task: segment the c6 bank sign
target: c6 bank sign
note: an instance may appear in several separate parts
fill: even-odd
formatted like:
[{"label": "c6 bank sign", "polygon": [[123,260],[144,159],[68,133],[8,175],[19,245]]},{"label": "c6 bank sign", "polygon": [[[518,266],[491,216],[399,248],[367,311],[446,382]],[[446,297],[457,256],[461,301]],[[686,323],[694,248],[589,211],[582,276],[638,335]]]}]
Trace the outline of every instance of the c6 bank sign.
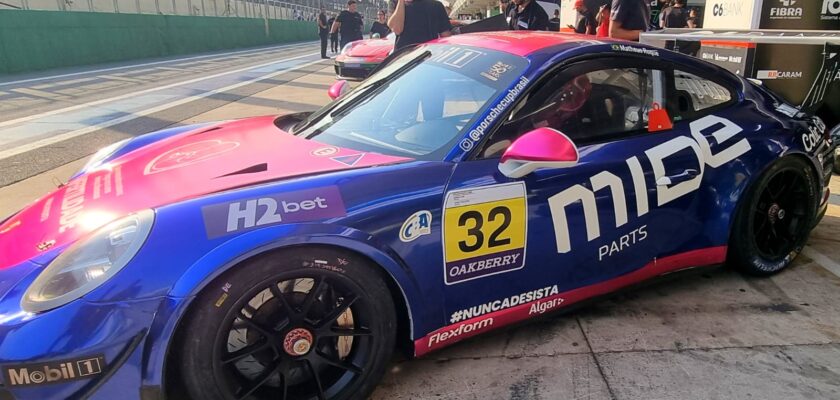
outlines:
[{"label": "c6 bank sign", "polygon": [[[707,0],[703,20],[704,21],[703,28],[710,29],[720,28],[725,29],[741,28],[742,29],[752,27],[753,16],[755,8],[755,2],[750,0]],[[779,1],[777,0],[768,0],[771,1]]]}]

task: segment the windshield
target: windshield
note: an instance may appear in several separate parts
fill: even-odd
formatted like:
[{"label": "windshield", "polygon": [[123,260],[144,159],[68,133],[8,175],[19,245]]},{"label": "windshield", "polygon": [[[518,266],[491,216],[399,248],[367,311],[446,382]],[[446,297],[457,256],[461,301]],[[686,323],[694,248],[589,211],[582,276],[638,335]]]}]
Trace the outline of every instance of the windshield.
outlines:
[{"label": "windshield", "polygon": [[297,127],[295,134],[324,143],[364,151],[428,160],[441,160],[452,148],[464,131],[483,110],[520,76],[527,64],[527,60],[510,54],[483,49],[445,45],[426,45],[401,55],[366,80],[350,93],[314,113]]}]

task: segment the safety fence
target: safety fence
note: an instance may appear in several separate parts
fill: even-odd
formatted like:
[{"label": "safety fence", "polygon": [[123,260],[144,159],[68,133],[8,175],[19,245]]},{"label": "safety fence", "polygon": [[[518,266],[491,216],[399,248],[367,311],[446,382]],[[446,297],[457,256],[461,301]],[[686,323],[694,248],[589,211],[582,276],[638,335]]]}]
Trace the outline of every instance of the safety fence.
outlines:
[{"label": "safety fence", "polygon": [[319,36],[314,22],[293,20],[174,15],[12,10],[0,10],[0,74],[24,72],[54,68],[168,56],[300,41],[316,40]]},{"label": "safety fence", "polygon": [[[0,9],[63,11],[142,14],[205,16],[274,19],[314,21],[319,11],[319,7],[324,6],[330,14],[335,14],[345,8],[346,0],[297,0],[287,1],[265,0],[0,0]],[[386,0],[368,0],[357,4],[358,10],[367,22],[375,20],[377,9],[388,7]]]}]

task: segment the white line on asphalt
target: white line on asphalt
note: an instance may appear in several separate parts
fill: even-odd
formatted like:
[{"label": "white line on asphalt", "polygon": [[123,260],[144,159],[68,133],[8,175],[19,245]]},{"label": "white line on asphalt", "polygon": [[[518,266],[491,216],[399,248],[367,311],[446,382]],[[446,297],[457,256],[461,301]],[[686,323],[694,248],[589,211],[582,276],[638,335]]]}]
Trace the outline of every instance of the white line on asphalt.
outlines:
[{"label": "white line on asphalt", "polygon": [[[317,53],[310,53],[302,55],[233,70],[202,77],[179,82],[135,92],[128,93],[113,97],[94,101],[54,110],[6,121],[0,122],[0,127],[4,127],[18,124],[66,112],[73,111],[97,105],[139,96],[144,94],[172,88],[219,77],[249,70],[256,69],[279,63],[307,57],[319,54]],[[0,160],[41,146],[34,146],[32,145],[43,142],[56,143],[50,138],[6,150],[0,152]],[[68,138],[74,136],[66,136],[73,132],[69,132],[58,136]]]},{"label": "white line on asphalt", "polygon": [[137,64],[86,71],[35,78],[6,82],[0,82],[0,87],[18,84],[43,81],[68,77],[106,72],[139,67],[192,60],[215,57],[266,51],[276,50],[288,48],[303,47],[308,47],[299,43],[293,44],[236,51],[223,53],[209,54],[206,55],[171,59],[153,62]]},{"label": "white line on asphalt", "polygon": [[818,251],[814,248],[810,246],[805,246],[801,253],[810,258],[816,262],[825,269],[837,276],[840,277],[840,265],[827,256]]},{"label": "white line on asphalt", "polygon": [[[226,92],[261,80],[269,79],[278,75],[296,70],[322,62],[324,60],[319,59],[314,61],[297,66],[273,72],[262,76],[210,91],[187,97],[138,112],[95,125],[57,135],[0,152],[0,160],[35,149],[89,133],[105,128],[171,108],[188,103],[195,100],[210,96],[214,94]],[[300,58],[314,55],[319,53],[313,53],[303,56],[294,58]],[[275,60],[272,64],[279,62]]]}]

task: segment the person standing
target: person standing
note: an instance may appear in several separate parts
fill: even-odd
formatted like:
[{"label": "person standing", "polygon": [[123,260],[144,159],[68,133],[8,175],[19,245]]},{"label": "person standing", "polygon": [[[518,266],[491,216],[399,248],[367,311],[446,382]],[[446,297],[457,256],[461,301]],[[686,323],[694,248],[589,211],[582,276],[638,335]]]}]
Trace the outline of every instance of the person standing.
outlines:
[{"label": "person standing", "polygon": [[371,27],[370,32],[372,38],[374,34],[379,34],[379,38],[385,38],[391,31],[387,24],[386,16],[386,12],[383,10],[379,10],[377,14],[377,21],[374,21]]},{"label": "person standing", "polygon": [[541,30],[543,31],[548,30],[548,25],[549,19],[547,14],[543,8],[534,0],[514,0],[516,7],[512,9],[510,15],[509,28],[512,30],[527,30],[536,31]]},{"label": "person standing", "polygon": [[685,7],[686,0],[675,0],[673,6],[670,7],[663,11],[663,28],[684,28],[688,27],[688,13]]},{"label": "person standing", "polygon": [[340,46],[342,49],[349,43],[354,41],[363,39],[362,32],[363,22],[362,17],[356,10],[357,8],[355,0],[349,0],[347,3],[347,10],[342,11],[338,16],[332,27],[331,32],[338,32],[340,35]]},{"label": "person standing", "polygon": [[320,9],[320,13],[318,16],[317,20],[319,31],[319,35],[321,43],[321,59],[327,59],[329,58],[326,53],[327,51],[327,42],[329,33],[329,29],[328,24],[325,8],[322,6]]},{"label": "person standing", "polygon": [[[330,48],[332,53],[338,53],[338,32],[334,33],[330,32],[329,34],[330,44]],[[327,22],[327,26],[331,28],[336,20],[335,15],[331,14]]]},{"label": "person standing", "polygon": [[648,30],[651,12],[649,3],[645,0],[612,0],[609,33],[610,38],[639,41],[639,34]]},{"label": "person standing", "polygon": [[609,37],[610,15],[610,11],[611,5],[608,3],[601,6],[598,13],[595,20],[599,23],[596,31],[596,37]]},{"label": "person standing", "polygon": [[397,36],[395,47],[395,51],[411,45],[422,43],[441,37],[450,36],[452,27],[444,5],[436,0],[397,0],[394,11],[388,22],[388,26]]},{"label": "person standing", "polygon": [[597,25],[594,14],[590,11],[583,0],[577,0],[574,4],[574,8],[578,14],[578,18],[576,26],[569,25],[568,27],[574,29],[575,33],[582,34],[588,34],[593,35],[596,33]]},{"label": "person standing", "polygon": [[554,12],[554,16],[549,21],[549,30],[552,31],[559,31],[560,29],[560,21],[559,17],[560,11],[559,9],[555,9]]}]

